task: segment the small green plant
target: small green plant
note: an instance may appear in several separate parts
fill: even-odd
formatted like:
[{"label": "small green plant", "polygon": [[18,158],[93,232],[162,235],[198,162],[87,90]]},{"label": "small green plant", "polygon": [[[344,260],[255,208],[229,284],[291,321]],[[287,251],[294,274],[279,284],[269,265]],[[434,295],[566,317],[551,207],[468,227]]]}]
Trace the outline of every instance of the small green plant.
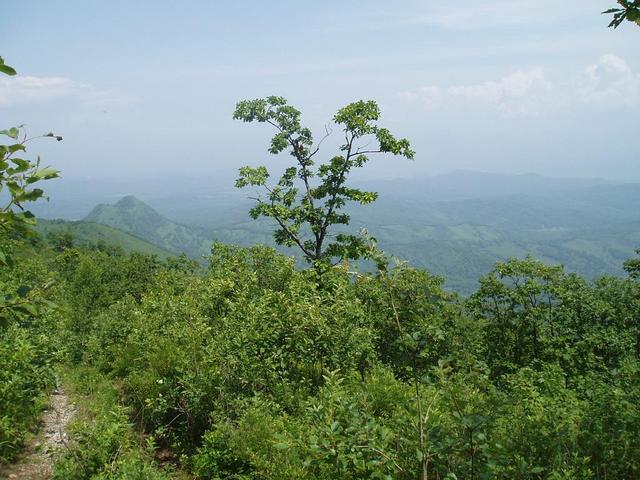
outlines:
[{"label": "small green plant", "polygon": [[129,421],[127,409],[118,403],[118,392],[109,380],[93,369],[81,367],[66,373],[65,381],[70,386],[79,409],[71,428],[72,441],[57,459],[54,468],[53,480],[83,480],[88,478],[106,480],[168,480],[170,475],[155,465],[151,456],[151,441],[148,446],[137,441]]}]

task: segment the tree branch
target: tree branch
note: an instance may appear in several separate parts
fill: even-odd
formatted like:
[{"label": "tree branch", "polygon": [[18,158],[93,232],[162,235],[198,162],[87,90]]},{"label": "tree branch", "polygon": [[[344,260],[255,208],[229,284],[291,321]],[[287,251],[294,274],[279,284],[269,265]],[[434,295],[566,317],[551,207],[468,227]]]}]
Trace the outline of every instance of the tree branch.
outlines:
[{"label": "tree branch", "polygon": [[327,203],[329,206],[328,210],[325,215],[322,223],[321,230],[320,245],[323,242],[326,234],[326,230],[329,225],[330,217],[335,209],[335,203],[338,193],[337,185],[341,185],[344,181],[344,176],[348,166],[348,162],[351,156],[352,146],[355,139],[355,134],[352,135],[351,139],[348,138],[348,133],[346,133],[347,145],[347,154],[345,158],[345,163],[340,173],[337,184],[331,197]]},{"label": "tree branch", "polygon": [[318,144],[314,150],[307,158],[311,158],[319,151],[320,147],[326,138],[327,138],[331,135],[332,131],[330,127],[331,126],[327,124],[326,126],[325,124],[325,134]]},{"label": "tree branch", "polygon": [[307,257],[317,260],[317,258],[313,254],[308,251],[298,238],[298,237],[291,232],[288,227],[276,214],[271,217],[274,218],[283,230],[288,235],[290,239],[294,241]]}]

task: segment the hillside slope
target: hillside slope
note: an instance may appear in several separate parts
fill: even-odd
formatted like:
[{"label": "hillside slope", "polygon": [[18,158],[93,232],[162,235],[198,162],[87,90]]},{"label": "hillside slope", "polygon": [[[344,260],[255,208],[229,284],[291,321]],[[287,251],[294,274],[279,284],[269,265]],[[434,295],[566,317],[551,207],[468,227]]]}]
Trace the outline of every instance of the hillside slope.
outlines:
[{"label": "hillside slope", "polygon": [[[640,244],[640,185],[591,179],[568,179],[544,177],[539,175],[498,175],[473,172],[457,172],[435,177],[356,182],[359,186],[379,192],[380,198],[375,204],[351,208],[352,222],[348,230],[357,231],[362,225],[378,240],[379,246],[389,254],[446,277],[448,288],[468,293],[476,288],[478,278],[488,272],[493,264],[511,256],[520,257],[530,254],[547,262],[564,264],[568,270],[590,278],[605,274],[622,275],[622,264]],[[248,211],[253,204],[246,193],[233,188],[231,180],[202,178],[199,182],[171,183],[173,189],[157,188],[157,184],[143,184],[138,189],[149,205],[133,197],[124,197],[114,205],[101,204],[86,219],[120,229],[174,252],[184,252],[195,258],[208,253],[212,238],[247,246],[259,243],[273,244],[271,222],[263,219],[256,221],[249,218]],[[104,187],[102,203],[114,197]],[[52,197],[53,208],[58,200],[68,198],[61,193]],[[112,186],[113,192],[125,189]],[[163,192],[160,197],[150,191]]]},{"label": "hillside slope", "polygon": [[[550,263],[565,265],[568,270],[590,278],[605,274],[622,275],[622,262],[633,255],[640,241],[640,185],[589,180],[548,178],[535,175],[505,176],[466,172],[424,180],[396,180],[369,182],[362,185],[380,193],[380,199],[372,205],[351,207],[352,219],[351,232],[363,226],[377,239],[381,248],[391,255],[446,277],[448,288],[468,293],[476,288],[478,278],[488,272],[494,263],[512,257],[523,257],[529,254]],[[207,230],[210,236],[229,242],[249,245],[259,242],[273,243],[270,234],[273,227],[267,220],[253,221],[246,214],[252,203],[244,197],[228,195],[188,196],[153,200],[154,207],[167,216]]]},{"label": "hillside slope", "polygon": [[185,253],[193,258],[198,258],[207,253],[210,247],[211,242],[202,231],[194,227],[188,227],[169,220],[162,216],[149,206],[135,197],[130,195],[123,198],[113,205],[103,204],[98,205],[86,216],[85,221],[107,225],[139,237],[162,248],[175,253]]},{"label": "hillside slope", "polygon": [[46,238],[50,234],[55,233],[68,232],[73,236],[74,244],[81,245],[94,245],[101,242],[122,248],[126,253],[135,252],[156,255],[161,258],[167,258],[174,255],[170,251],[153,244],[143,239],[109,226],[91,222],[82,221],[49,220],[43,219],[38,219],[36,230],[40,235]]}]

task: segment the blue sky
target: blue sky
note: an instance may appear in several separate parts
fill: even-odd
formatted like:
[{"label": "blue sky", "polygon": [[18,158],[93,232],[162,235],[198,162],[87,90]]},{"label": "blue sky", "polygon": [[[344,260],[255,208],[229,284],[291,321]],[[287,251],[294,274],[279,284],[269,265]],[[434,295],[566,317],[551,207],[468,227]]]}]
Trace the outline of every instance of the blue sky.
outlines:
[{"label": "blue sky", "polygon": [[[285,96],[302,110],[306,124],[319,133],[339,107],[361,98],[378,100],[385,124],[396,134],[410,138],[418,154],[414,163],[381,157],[369,166],[366,175],[378,178],[437,174],[462,169],[509,173],[532,172],[560,176],[580,176],[640,180],[640,159],[637,136],[640,105],[640,28],[627,22],[615,31],[606,28],[608,19],[598,13],[616,3],[612,0],[464,0],[457,2],[407,1],[245,1],[229,2],[181,1],[26,1],[10,10],[4,6],[0,53],[21,75],[0,80],[0,116],[3,125],[26,123],[33,134],[53,130],[66,138],[61,144],[42,144],[32,147],[71,178],[141,178],[178,172],[184,175],[202,175],[268,161],[282,166],[287,159],[270,158],[265,151],[270,132],[264,125],[246,125],[230,119],[237,100],[273,94]],[[333,155],[329,141],[325,155]]]}]

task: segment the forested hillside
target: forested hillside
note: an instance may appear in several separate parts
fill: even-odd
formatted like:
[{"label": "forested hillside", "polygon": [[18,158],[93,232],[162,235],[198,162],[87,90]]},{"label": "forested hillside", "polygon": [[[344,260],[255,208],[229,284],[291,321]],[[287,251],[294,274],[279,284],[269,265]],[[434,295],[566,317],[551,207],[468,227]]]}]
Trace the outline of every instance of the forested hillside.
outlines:
[{"label": "forested hillside", "polygon": [[102,224],[85,221],[72,221],[39,219],[35,228],[39,235],[55,248],[62,249],[74,246],[86,246],[120,248],[126,253],[137,252],[152,255],[156,255],[160,258],[167,258],[176,255],[172,251],[166,250],[139,237],[134,236],[120,230]]},{"label": "forested hillside", "polygon": [[[495,262],[530,255],[552,264],[563,264],[567,270],[592,279],[602,274],[623,275],[622,263],[640,242],[640,185],[575,179],[557,179],[532,175],[507,176],[461,172],[431,179],[360,182],[364,186],[378,192],[381,196],[374,207],[351,208],[353,226],[366,227],[388,254],[445,277],[445,288],[465,294],[471,294],[478,286],[477,279],[488,272]],[[149,204],[128,196],[115,204],[98,206],[85,218],[128,232],[175,253],[185,252],[196,260],[206,255],[213,239],[248,246],[258,243],[274,245],[271,233],[273,223],[265,220],[255,222],[247,216],[248,199],[215,186],[200,185],[193,195],[173,195],[166,197],[149,197]],[[292,250],[283,249],[286,254],[295,254]]]},{"label": "forested hillside", "polygon": [[126,196],[113,205],[102,204],[98,205],[86,216],[85,221],[107,225],[131,234],[143,239],[166,250],[172,251],[177,254],[184,253],[196,258],[201,258],[207,251],[211,242],[206,237],[203,233],[194,228],[189,228],[169,220],[163,217],[150,207],[133,196]]},{"label": "forested hillside", "polygon": [[[66,378],[84,409],[72,429],[74,441],[56,463],[55,478],[162,478],[180,475],[176,468],[198,478],[378,478],[413,479],[422,468],[434,478],[637,478],[640,455],[640,414],[637,399],[640,394],[640,331],[637,321],[640,304],[640,284],[632,278],[603,277],[592,283],[530,259],[498,264],[467,301],[443,291],[441,280],[422,270],[402,267],[385,274],[355,276],[340,268],[324,275],[321,284],[312,270],[297,270],[291,260],[264,246],[245,249],[216,244],[207,274],[196,275],[185,261],[165,264],[152,257],[73,248],[61,251],[23,246],[20,270],[3,277],[3,285],[24,281],[39,285],[58,278],[45,297],[55,303],[36,316],[27,314],[3,327],[2,346],[5,362],[3,385],[11,385],[11,398],[3,391],[3,459],[12,458],[21,437],[33,420],[20,399],[33,396],[38,411],[37,391],[45,393],[53,378],[54,361],[68,362]],[[130,432],[130,422],[142,438]]]}]

